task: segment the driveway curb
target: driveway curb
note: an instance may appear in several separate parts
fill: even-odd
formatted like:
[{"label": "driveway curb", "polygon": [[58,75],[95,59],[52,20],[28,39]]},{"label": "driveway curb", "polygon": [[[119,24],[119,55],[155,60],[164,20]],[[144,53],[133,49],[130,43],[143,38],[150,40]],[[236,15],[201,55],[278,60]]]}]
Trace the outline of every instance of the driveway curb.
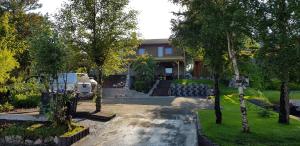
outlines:
[{"label": "driveway curb", "polygon": [[197,111],[193,113],[196,115],[193,117],[196,117],[196,123],[195,123],[197,130],[196,129],[197,133],[197,140],[198,146],[218,146],[218,145],[214,143],[205,136],[206,135],[201,134],[201,130],[202,132],[201,128],[199,118],[200,120],[198,113],[197,115]]}]

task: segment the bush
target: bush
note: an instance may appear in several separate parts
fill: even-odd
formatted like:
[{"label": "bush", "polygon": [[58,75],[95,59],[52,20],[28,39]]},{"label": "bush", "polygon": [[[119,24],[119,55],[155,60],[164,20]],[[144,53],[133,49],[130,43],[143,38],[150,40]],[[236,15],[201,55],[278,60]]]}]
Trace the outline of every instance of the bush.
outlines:
[{"label": "bush", "polygon": [[[266,82],[266,89],[271,90],[280,90],[281,85],[281,81],[277,79],[272,79],[268,82]],[[288,84],[289,89],[292,90],[300,90],[300,85],[299,83],[291,82]]]},{"label": "bush", "polygon": [[40,102],[41,95],[41,91],[43,87],[42,85],[35,82],[31,82],[27,83],[18,83],[14,84],[14,88],[12,90],[12,103],[15,107],[22,108],[34,108],[38,106]]},{"label": "bush", "polygon": [[293,83],[289,83],[289,85],[288,85],[290,90],[300,90],[300,84],[299,83],[291,82]]},{"label": "bush", "polygon": [[273,115],[274,115],[273,111],[270,109],[263,108],[258,111],[258,115],[263,118],[269,118]]},{"label": "bush", "polygon": [[265,84],[265,88],[269,90],[280,90],[281,82],[280,80],[276,79],[271,79],[271,80],[266,82]]},{"label": "bush", "polygon": [[40,95],[38,94],[39,95],[29,94],[18,94],[14,96],[13,97],[13,102],[12,102],[15,107],[20,108],[34,108],[38,106],[40,102]]},{"label": "bush", "polygon": [[140,92],[144,92],[144,93],[149,91],[150,90],[152,86],[151,87],[151,82],[141,81],[135,81],[134,86],[135,90]]},{"label": "bush", "polygon": [[2,105],[0,103],[0,112],[6,112],[10,111],[14,109],[14,105],[13,107],[10,103],[6,102],[6,103]]}]

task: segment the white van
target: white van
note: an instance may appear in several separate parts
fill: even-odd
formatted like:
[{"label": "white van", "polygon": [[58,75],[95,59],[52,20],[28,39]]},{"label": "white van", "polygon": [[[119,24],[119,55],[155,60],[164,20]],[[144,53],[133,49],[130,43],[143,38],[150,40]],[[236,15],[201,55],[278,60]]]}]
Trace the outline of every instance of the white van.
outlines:
[{"label": "white van", "polygon": [[92,78],[90,79],[86,73],[62,73],[58,75],[58,85],[56,81],[54,81],[54,83],[52,85],[54,92],[57,92],[57,86],[58,88],[58,92],[63,92],[65,89],[65,82],[66,84],[66,90],[68,91],[75,92],[79,93],[79,97],[87,98],[92,97],[96,90],[97,82],[93,79]]}]

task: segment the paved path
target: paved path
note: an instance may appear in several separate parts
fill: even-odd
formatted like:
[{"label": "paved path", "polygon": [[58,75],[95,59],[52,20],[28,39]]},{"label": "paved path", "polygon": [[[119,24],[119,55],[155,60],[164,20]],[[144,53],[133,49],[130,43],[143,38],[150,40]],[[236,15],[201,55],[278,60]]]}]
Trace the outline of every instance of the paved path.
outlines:
[{"label": "paved path", "polygon": [[[131,99],[133,98],[113,99],[104,99],[103,110],[108,111],[115,112],[118,116],[109,122],[103,122],[77,119],[79,123],[90,127],[91,134],[77,143],[73,144],[75,146],[147,146],[151,145],[160,146],[170,145],[174,146],[178,145],[183,146],[192,146],[197,145],[197,139],[195,121],[192,110],[199,108],[211,108],[211,101],[205,99],[189,98],[158,97],[157,97],[148,97],[150,98]],[[78,110],[83,111],[94,109],[94,103],[90,102],[80,102],[79,105]]]}]

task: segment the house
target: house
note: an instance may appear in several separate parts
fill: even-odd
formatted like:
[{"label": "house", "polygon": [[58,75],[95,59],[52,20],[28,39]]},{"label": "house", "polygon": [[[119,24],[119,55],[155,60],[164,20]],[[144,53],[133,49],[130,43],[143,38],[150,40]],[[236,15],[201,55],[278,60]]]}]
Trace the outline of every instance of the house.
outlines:
[{"label": "house", "polygon": [[[157,66],[155,70],[155,79],[165,80],[182,79],[185,75],[187,66],[192,66],[192,74],[194,78],[199,78],[202,73],[202,65],[203,67],[202,61],[198,60],[194,60],[187,65],[186,54],[184,50],[179,48],[174,47],[168,39],[145,39],[147,40],[142,40],[141,44],[136,51],[136,55],[143,55],[147,54],[152,56],[156,62]],[[125,86],[126,79],[126,75],[129,73],[131,77],[136,76],[133,70],[129,68],[129,72],[124,72],[123,74],[113,75],[104,80],[104,88],[121,88]]]},{"label": "house", "polygon": [[183,78],[185,73],[185,52],[181,49],[174,47],[171,45],[169,40],[167,39],[145,39],[147,40],[143,40],[137,51],[136,50],[137,55],[142,55],[147,54],[152,56],[156,62],[157,64],[156,73],[155,71],[155,76],[157,79],[160,78],[165,80],[169,80]]}]

